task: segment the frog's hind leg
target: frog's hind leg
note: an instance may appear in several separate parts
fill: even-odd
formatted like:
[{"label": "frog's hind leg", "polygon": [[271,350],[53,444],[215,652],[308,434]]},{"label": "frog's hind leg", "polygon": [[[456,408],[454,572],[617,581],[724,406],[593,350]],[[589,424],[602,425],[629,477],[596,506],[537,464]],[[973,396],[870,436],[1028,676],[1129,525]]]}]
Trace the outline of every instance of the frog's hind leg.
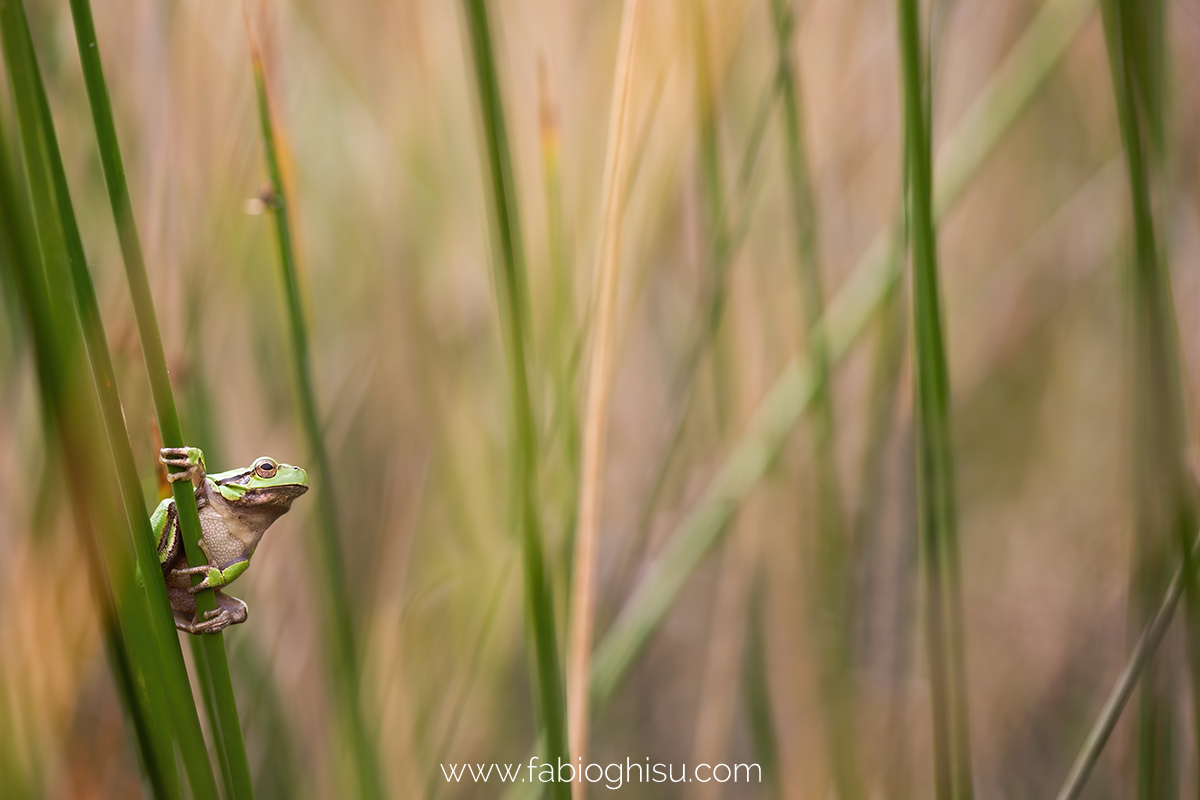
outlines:
[{"label": "frog's hind leg", "polygon": [[[193,634],[218,633],[230,625],[243,623],[248,618],[248,610],[246,604],[238,598],[226,595],[219,591],[214,591],[214,596],[217,602],[217,609],[202,614],[197,613],[193,595],[183,592],[191,602],[190,609],[174,609],[174,615],[177,629]],[[173,602],[176,597],[173,590],[172,595]]]}]

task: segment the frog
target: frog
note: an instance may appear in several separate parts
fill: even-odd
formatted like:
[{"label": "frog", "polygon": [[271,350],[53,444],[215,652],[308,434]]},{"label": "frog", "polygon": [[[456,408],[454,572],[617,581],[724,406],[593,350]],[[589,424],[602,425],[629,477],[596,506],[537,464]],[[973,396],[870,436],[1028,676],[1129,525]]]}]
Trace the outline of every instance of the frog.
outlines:
[{"label": "frog", "polygon": [[[213,634],[246,621],[249,608],[244,601],[221,591],[248,569],[250,560],[267,528],[290,509],[294,500],[309,490],[306,470],[262,455],[246,467],[208,475],[201,449],[194,447],[162,447],[159,454],[160,463],[180,471],[168,472],[168,481],[190,480],[193,486],[202,532],[199,544],[208,564],[194,567],[188,565],[176,506],[173,498],[163,499],[151,516],[151,527],[157,542],[157,552],[177,630],[193,634]],[[212,588],[218,608],[199,614],[194,594]],[[203,577],[193,586],[193,576]]]}]

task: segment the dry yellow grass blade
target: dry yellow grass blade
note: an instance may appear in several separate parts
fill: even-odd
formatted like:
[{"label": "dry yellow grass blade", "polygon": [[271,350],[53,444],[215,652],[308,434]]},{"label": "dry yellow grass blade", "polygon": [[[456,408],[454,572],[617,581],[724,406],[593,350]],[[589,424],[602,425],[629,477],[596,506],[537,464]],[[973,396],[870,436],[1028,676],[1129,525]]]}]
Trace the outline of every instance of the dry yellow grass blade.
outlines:
[{"label": "dry yellow grass blade", "polygon": [[[567,676],[569,749],[574,757],[584,759],[587,748],[590,665],[595,597],[594,583],[596,539],[599,519],[609,404],[612,386],[621,260],[622,226],[626,183],[631,150],[628,146],[628,121],[640,0],[625,0],[611,107],[601,203],[602,214],[596,266],[596,302],[583,427],[577,536],[574,555]],[[586,783],[581,779],[572,783],[573,800],[582,800],[586,794]]]}]

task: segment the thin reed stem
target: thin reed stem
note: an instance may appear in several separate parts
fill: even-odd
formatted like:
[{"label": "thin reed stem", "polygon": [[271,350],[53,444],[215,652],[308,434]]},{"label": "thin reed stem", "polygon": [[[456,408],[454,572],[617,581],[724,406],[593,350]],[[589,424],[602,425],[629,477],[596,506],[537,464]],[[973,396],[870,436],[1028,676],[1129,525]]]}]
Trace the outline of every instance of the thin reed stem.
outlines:
[{"label": "thin reed stem", "polygon": [[924,593],[924,615],[932,706],[935,792],[938,800],[969,800],[973,795],[970,739],[963,646],[962,595],[959,567],[953,455],[949,424],[950,392],[943,338],[936,231],[933,208],[931,93],[921,41],[918,0],[899,0],[900,53],[903,77],[908,223],[913,269],[913,318],[915,351],[918,501],[918,522]]},{"label": "thin reed stem", "polygon": [[345,579],[332,468],[320,422],[312,376],[308,329],[302,305],[291,231],[289,188],[283,183],[275,120],[262,55],[254,30],[247,15],[247,33],[250,46],[266,167],[271,187],[265,203],[274,216],[280,268],[290,332],[290,353],[300,420],[315,467],[317,526],[315,541],[315,565],[323,588],[329,677],[332,682],[341,721],[355,765],[358,796],[372,800],[387,796],[376,748],[363,717],[361,675],[355,643],[354,616]]},{"label": "thin reed stem", "polygon": [[[525,260],[513,166],[509,145],[490,20],[486,0],[463,0],[489,169],[495,282],[509,374],[514,499],[515,521],[521,530],[527,610],[533,626],[534,678],[538,715],[547,746],[547,761],[570,761],[566,734],[563,691],[551,580],[546,568],[539,506],[537,502],[537,438],[529,386],[527,339],[530,319],[525,270]],[[554,783],[553,795],[564,800],[571,792],[566,784]]]}]

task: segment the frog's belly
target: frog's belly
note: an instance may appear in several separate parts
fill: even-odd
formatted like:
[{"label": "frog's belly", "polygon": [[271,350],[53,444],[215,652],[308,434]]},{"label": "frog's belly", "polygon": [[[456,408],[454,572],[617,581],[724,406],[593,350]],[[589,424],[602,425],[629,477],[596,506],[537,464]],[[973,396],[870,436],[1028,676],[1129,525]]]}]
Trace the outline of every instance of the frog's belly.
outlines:
[{"label": "frog's belly", "polygon": [[205,550],[213,566],[223,569],[234,563],[248,559],[253,552],[261,535],[261,529],[257,532],[241,517],[245,516],[234,511],[221,512],[213,503],[200,511],[200,519]]}]

